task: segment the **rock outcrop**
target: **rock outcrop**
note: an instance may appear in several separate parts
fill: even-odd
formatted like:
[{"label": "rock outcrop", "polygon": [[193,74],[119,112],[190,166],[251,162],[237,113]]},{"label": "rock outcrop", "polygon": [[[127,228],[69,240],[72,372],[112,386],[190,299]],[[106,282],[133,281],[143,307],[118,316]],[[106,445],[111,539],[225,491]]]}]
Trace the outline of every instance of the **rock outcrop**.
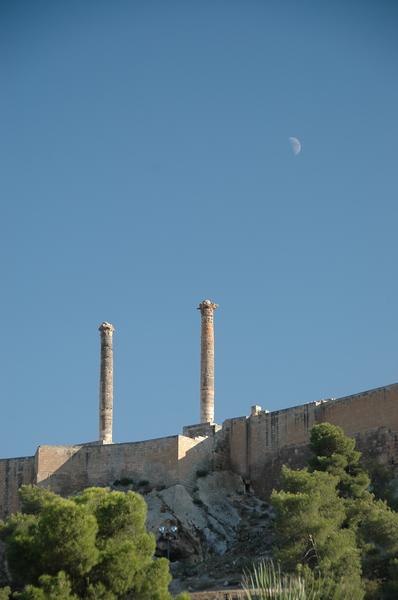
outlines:
[{"label": "rock outcrop", "polygon": [[255,561],[270,555],[270,549],[272,541],[272,514],[267,504],[246,490],[243,480],[233,472],[219,471],[208,474],[198,473],[195,487],[189,488],[179,484],[160,490],[152,490],[144,495],[148,506],[147,527],[157,537],[157,552],[159,556],[169,556],[174,579],[172,591],[229,588],[239,585],[243,569]]}]

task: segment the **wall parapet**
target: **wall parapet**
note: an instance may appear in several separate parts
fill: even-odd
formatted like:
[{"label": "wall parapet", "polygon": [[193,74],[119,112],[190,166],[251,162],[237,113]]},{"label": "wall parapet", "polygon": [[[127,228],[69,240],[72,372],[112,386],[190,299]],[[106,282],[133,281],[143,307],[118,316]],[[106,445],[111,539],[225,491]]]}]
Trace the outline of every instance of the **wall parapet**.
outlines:
[{"label": "wall parapet", "polygon": [[291,460],[295,466],[303,466],[311,429],[316,423],[327,422],[340,426],[347,435],[354,437],[364,436],[381,428],[385,428],[394,433],[398,433],[398,383],[335,399],[324,401],[317,401],[268,413],[262,411],[247,417],[242,417],[228,420],[222,425],[229,437],[231,468],[243,477],[251,481],[255,490],[262,495],[268,494],[282,463]]},{"label": "wall parapet", "polygon": [[308,451],[308,443],[311,427],[317,423],[326,422],[341,426],[346,434],[357,438],[360,449],[369,450],[386,462],[398,466],[398,383],[335,399],[317,401],[272,412],[260,410],[257,404],[251,415],[228,419],[221,425],[202,423],[184,427],[183,434],[141,441],[112,444],[87,443],[77,445],[39,446],[34,456],[0,459],[0,518],[18,510],[18,488],[24,484],[35,484],[49,488],[63,495],[69,495],[90,486],[108,486],[123,478],[147,480],[153,485],[193,484],[197,471],[230,469],[250,482],[257,494],[266,496],[276,483],[283,462],[299,468],[304,465]]}]

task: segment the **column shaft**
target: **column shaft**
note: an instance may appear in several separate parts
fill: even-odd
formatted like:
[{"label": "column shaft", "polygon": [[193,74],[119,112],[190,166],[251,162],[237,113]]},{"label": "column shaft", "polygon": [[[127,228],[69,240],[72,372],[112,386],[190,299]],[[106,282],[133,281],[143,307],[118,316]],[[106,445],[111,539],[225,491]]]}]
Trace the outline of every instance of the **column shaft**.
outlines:
[{"label": "column shaft", "polygon": [[219,306],[208,300],[204,300],[199,306],[201,313],[201,364],[200,387],[200,418],[202,423],[214,423],[214,310]]},{"label": "column shaft", "polygon": [[112,444],[113,406],[113,338],[114,326],[104,321],[99,328],[101,340],[100,375],[99,410],[99,440],[104,444]]}]

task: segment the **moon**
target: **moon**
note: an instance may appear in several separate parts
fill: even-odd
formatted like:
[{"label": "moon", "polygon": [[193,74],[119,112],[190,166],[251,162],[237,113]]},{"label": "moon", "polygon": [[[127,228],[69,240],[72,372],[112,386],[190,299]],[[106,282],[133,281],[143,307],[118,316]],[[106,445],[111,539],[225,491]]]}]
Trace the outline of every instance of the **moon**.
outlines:
[{"label": "moon", "polygon": [[301,144],[298,138],[294,137],[289,137],[289,141],[293,152],[295,156],[298,155],[301,151]]}]

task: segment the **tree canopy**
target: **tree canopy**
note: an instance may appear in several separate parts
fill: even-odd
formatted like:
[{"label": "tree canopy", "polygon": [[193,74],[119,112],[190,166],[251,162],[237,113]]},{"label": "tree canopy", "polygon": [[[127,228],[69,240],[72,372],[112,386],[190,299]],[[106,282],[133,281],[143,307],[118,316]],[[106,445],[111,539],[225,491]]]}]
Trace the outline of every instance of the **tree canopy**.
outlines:
[{"label": "tree canopy", "polygon": [[346,436],[341,428],[326,422],[312,427],[310,439],[311,458],[307,469],[294,471],[285,466],[282,471],[281,490],[273,492],[271,500],[276,512],[276,555],[286,570],[300,571],[307,577],[320,574],[325,585],[323,598],[327,600],[348,599],[391,600],[398,597],[398,516],[385,501],[376,498],[372,492],[370,477],[361,464],[361,453],[355,449],[355,440]]},{"label": "tree canopy", "polygon": [[[139,494],[132,492],[118,492],[103,488],[90,488],[73,497],[65,499],[45,489],[24,485],[20,491],[22,512],[11,516],[0,528],[0,537],[6,544],[6,554],[14,591],[13,597],[23,600],[116,600],[130,596],[137,600],[170,600],[168,585],[171,579],[168,562],[165,558],[154,559],[155,543],[154,536],[146,531],[145,522],[147,509],[145,501]],[[9,590],[0,591],[0,599],[8,598]]]}]

